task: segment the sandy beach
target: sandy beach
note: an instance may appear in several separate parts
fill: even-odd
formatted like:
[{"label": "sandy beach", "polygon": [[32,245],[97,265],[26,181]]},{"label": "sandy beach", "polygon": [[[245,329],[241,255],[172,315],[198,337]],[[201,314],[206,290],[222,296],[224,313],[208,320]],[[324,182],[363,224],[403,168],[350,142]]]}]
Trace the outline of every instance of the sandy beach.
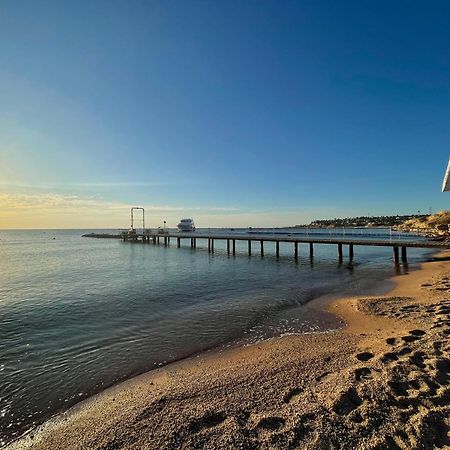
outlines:
[{"label": "sandy beach", "polygon": [[296,448],[315,449],[349,448],[368,449],[417,449],[450,448],[450,396],[449,383],[450,287],[449,252],[445,252],[410,274],[394,277],[395,287],[385,296],[337,299],[328,305],[329,310],[343,319],[346,325],[340,330],[326,333],[288,336],[245,347],[200,355],[145,374],[118,385],[74,407],[7,448],[11,449],[170,449],[187,448],[292,449]]}]

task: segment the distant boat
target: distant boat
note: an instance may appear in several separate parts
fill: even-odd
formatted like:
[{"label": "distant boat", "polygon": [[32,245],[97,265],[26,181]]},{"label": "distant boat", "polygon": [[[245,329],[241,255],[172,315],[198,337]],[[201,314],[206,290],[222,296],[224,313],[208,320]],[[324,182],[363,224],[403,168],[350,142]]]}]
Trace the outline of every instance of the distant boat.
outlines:
[{"label": "distant boat", "polygon": [[191,232],[195,231],[195,225],[193,221],[193,219],[189,218],[185,219],[181,219],[179,225],[178,223],[177,227],[180,232]]}]

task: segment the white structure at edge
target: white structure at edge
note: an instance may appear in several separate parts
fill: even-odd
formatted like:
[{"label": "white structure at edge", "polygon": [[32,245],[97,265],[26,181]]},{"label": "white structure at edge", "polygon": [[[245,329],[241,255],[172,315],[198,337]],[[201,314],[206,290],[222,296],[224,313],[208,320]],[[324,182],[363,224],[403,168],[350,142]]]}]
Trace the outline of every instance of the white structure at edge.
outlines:
[{"label": "white structure at edge", "polygon": [[450,191],[450,157],[449,160],[448,165],[444,178],[442,188],[442,192]]},{"label": "white structure at edge", "polygon": [[181,219],[179,225],[178,223],[177,227],[180,232],[191,232],[195,231],[195,226],[193,220],[190,218],[186,219]]}]

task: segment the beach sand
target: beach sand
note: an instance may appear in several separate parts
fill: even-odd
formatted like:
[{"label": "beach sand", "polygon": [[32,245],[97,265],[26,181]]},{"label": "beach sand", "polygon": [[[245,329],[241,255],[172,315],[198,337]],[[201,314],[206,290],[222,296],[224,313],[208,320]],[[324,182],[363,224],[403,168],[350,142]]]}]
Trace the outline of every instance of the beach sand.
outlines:
[{"label": "beach sand", "polygon": [[236,449],[335,449],[417,449],[450,448],[449,338],[450,334],[450,265],[448,252],[422,265],[421,270],[395,278],[395,288],[384,297],[349,298],[336,300],[328,305],[329,310],[343,319],[347,325],[342,329],[328,333],[288,336],[245,347],[209,353],[169,365],[120,384],[76,406],[9,447],[13,449],[177,449],[181,448]]}]

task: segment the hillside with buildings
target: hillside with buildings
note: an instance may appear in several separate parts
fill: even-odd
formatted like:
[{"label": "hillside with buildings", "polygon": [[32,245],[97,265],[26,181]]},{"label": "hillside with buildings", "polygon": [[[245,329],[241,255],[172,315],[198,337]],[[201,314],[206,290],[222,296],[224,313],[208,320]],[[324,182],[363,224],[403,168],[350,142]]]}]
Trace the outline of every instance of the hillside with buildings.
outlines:
[{"label": "hillside with buildings", "polygon": [[449,236],[450,226],[450,211],[442,211],[432,215],[421,217],[412,218],[397,226],[395,228],[402,231],[410,231],[422,233],[435,236]]},{"label": "hillside with buildings", "polygon": [[330,228],[353,227],[391,227],[396,230],[415,232],[432,236],[448,236],[450,224],[450,211],[442,211],[432,215],[406,215],[384,216],[364,216],[349,218],[336,218],[332,219],[316,220],[307,225],[296,225],[297,228],[307,227],[310,228]]},{"label": "hillside with buildings", "polygon": [[315,220],[308,225],[296,226],[299,227],[322,228],[358,227],[391,227],[400,225],[409,220],[417,220],[426,219],[429,215],[394,215],[392,216],[364,216],[348,218],[339,218],[320,220]]}]

